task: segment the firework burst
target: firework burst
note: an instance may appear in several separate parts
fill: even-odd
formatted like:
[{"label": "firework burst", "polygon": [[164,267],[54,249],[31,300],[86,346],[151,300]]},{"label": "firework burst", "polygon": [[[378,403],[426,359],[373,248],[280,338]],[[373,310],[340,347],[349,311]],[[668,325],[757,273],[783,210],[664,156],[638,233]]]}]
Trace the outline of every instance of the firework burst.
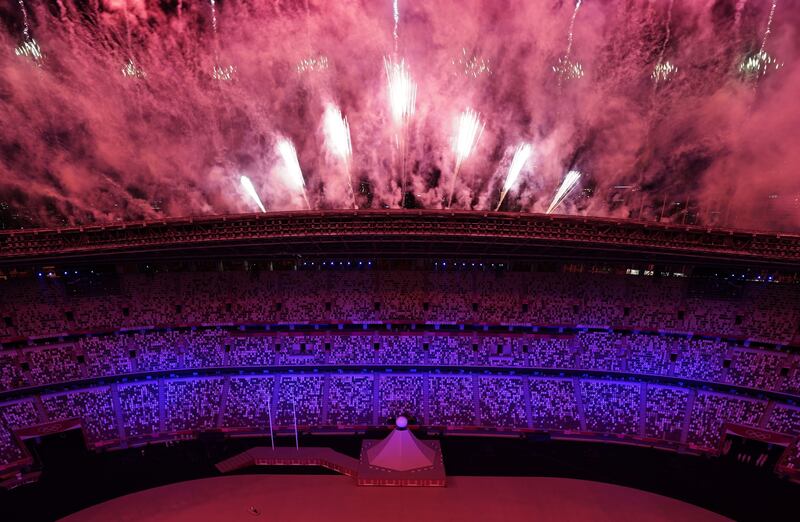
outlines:
[{"label": "firework burst", "polygon": [[740,63],[738,69],[741,76],[745,79],[751,79],[756,80],[760,77],[766,75],[768,71],[780,69],[783,65],[765,51],[761,50],[751,55],[745,56]]},{"label": "firework burst", "polygon": [[468,77],[477,78],[483,75],[491,75],[492,71],[490,65],[490,61],[476,54],[468,55],[466,48],[462,48],[461,53],[457,58],[452,60],[452,64],[456,67],[459,75],[462,74]]},{"label": "firework burst", "polygon": [[329,65],[329,61],[327,57],[323,55],[313,56],[301,60],[296,66],[296,71],[301,74],[308,72],[320,72],[328,69]]},{"label": "firework burst", "polygon": [[584,76],[584,71],[582,65],[578,62],[571,62],[568,57],[564,56],[558,60],[557,64],[552,67],[553,71],[558,75],[560,80],[570,80],[579,79]]},{"label": "firework burst", "polygon": [[35,39],[31,38],[26,40],[21,44],[15,48],[15,55],[21,57],[27,58],[33,61],[37,66],[41,66],[43,58],[43,54],[39,45]]},{"label": "firework burst", "polygon": [[144,79],[147,76],[144,70],[137,66],[133,60],[129,59],[122,68],[122,75],[128,78]]},{"label": "firework burst", "polygon": [[216,64],[213,68],[212,73],[212,78],[219,81],[229,81],[233,80],[236,69],[233,65],[224,66]]},{"label": "firework burst", "polygon": [[664,62],[660,62],[656,64],[652,73],[651,74],[651,78],[656,84],[666,82],[676,73],[678,69],[675,65],[668,61]]}]

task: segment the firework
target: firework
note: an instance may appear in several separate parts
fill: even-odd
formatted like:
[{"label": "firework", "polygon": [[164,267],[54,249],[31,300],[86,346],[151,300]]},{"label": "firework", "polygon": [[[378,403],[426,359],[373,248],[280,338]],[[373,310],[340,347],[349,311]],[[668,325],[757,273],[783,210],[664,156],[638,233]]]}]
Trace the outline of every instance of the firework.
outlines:
[{"label": "firework", "polygon": [[553,212],[573,190],[582,175],[578,170],[570,170],[567,174],[564,180],[558,190],[546,213],[549,214]]},{"label": "firework", "polygon": [[329,65],[329,61],[327,57],[323,55],[315,56],[302,59],[296,66],[296,70],[298,73],[313,72],[319,72],[327,69]]},{"label": "firework", "polygon": [[518,146],[513,157],[501,194],[500,200],[495,210],[498,211],[504,200],[508,191],[514,186],[521,172],[531,155],[532,149],[530,144],[525,143]]},{"label": "firework", "polygon": [[656,87],[659,82],[666,82],[677,69],[672,63],[664,60],[664,56],[671,37],[671,27],[672,13],[674,5],[674,0],[670,0],[667,9],[667,17],[665,23],[665,36],[660,49],[658,59],[651,76]]},{"label": "firework", "polygon": [[232,65],[224,66],[215,64],[213,68],[212,77],[213,79],[221,81],[229,81],[233,80],[234,75],[236,68]]},{"label": "firework", "polygon": [[210,6],[212,18],[212,24],[213,32],[216,39],[217,32],[217,28],[216,5],[216,0],[210,0]]},{"label": "firework", "polygon": [[475,54],[469,55],[468,56],[466,48],[462,48],[462,53],[455,59],[451,63],[459,69],[459,73],[463,73],[467,77],[477,78],[483,74],[490,75],[492,74],[489,60]]},{"label": "firework", "polygon": [[405,205],[406,167],[405,169],[406,151],[405,134],[407,124],[410,118],[414,114],[417,88],[411,77],[403,59],[398,62],[396,59],[384,57],[384,64],[387,77],[390,108],[396,128],[396,141],[400,156],[401,168],[401,206]]},{"label": "firework", "polygon": [[414,114],[416,97],[417,86],[413,81],[404,61],[404,60],[397,61],[390,58],[384,58],[385,71],[387,76],[390,107],[393,119],[396,125],[403,125]]},{"label": "firework", "polygon": [[399,44],[399,21],[400,17],[399,10],[398,0],[393,0],[393,18],[394,22],[393,33],[394,47],[395,53],[397,53]]},{"label": "firework", "polygon": [[281,138],[278,142],[277,146],[277,150],[284,164],[286,171],[290,187],[294,190],[302,193],[304,199],[310,211],[310,205],[307,198],[305,190],[305,184],[302,171],[300,167],[295,147],[289,139],[285,138]]},{"label": "firework", "polygon": [[352,154],[352,150],[349,125],[346,118],[342,116],[341,112],[334,104],[327,104],[323,118],[323,123],[326,146],[330,152],[345,162],[349,162]]},{"label": "firework", "polygon": [[458,122],[457,129],[453,145],[456,158],[456,171],[460,166],[472,153],[482,133],[484,126],[479,114],[470,108],[467,108],[460,116]]},{"label": "firework", "polygon": [[780,69],[784,64],[777,62],[774,57],[767,53],[766,46],[768,38],[771,33],[771,28],[777,4],[777,0],[773,0],[771,6],[764,34],[761,43],[759,51],[753,54],[745,56],[739,64],[738,70],[744,79],[752,79],[755,83],[762,76],[767,74],[770,69]]},{"label": "firework", "polygon": [[15,55],[22,57],[31,59],[37,66],[40,66],[43,59],[43,55],[40,47],[36,40],[32,38],[26,40],[15,49]]},{"label": "firework", "polygon": [[774,17],[775,12],[777,5],[777,0],[772,0],[770,11],[768,18],[767,24],[764,35],[762,41],[760,51],[763,52],[765,51],[767,40],[771,32],[771,27]]},{"label": "firework", "polygon": [[740,63],[738,69],[740,74],[746,79],[757,79],[761,76],[765,75],[770,69],[775,70],[780,69],[783,65],[765,51],[759,51],[754,54],[745,56]]},{"label": "firework", "polygon": [[242,187],[247,195],[253,200],[261,211],[262,212],[267,212],[260,198],[257,193],[255,188],[252,182],[249,177],[242,175],[240,178],[240,182]]},{"label": "firework", "polygon": [[571,53],[574,37],[574,27],[576,18],[582,4],[582,0],[576,0],[576,2],[570,22],[568,32],[568,42],[567,49],[565,55],[568,60]]},{"label": "firework", "polygon": [[479,114],[470,108],[462,112],[458,120],[456,132],[453,142],[453,148],[456,158],[456,162],[448,206],[452,205],[452,200],[455,188],[455,184],[458,173],[462,164],[472,153],[483,131],[484,125],[480,118]]},{"label": "firework", "polygon": [[349,125],[346,118],[342,116],[341,112],[334,104],[327,104],[323,118],[323,128],[326,148],[344,163],[349,183],[349,191],[352,197],[354,207],[356,206],[355,197],[352,186],[352,181],[350,169],[350,163],[352,156],[352,148]]},{"label": "firework", "polygon": [[676,73],[678,69],[675,65],[668,61],[664,62],[660,62],[656,64],[652,73],[651,74],[651,79],[657,84],[660,82],[666,82]]},{"label": "firework", "polygon": [[136,66],[135,62],[131,59],[129,59],[122,68],[122,73],[124,77],[142,79],[146,77],[146,73],[140,68]]},{"label": "firework", "polygon": [[553,67],[553,71],[559,75],[559,85],[562,80],[578,79],[583,77],[584,74],[582,66],[579,62],[572,62],[571,55],[574,39],[574,25],[579,11],[582,4],[582,0],[577,0],[571,17],[567,35],[567,46],[564,55],[559,59],[557,64]]},{"label": "firework", "polygon": [[558,75],[560,80],[566,80],[579,79],[584,76],[584,72],[582,66],[579,62],[572,62],[565,56],[558,60],[557,64],[552,67],[553,71]]}]

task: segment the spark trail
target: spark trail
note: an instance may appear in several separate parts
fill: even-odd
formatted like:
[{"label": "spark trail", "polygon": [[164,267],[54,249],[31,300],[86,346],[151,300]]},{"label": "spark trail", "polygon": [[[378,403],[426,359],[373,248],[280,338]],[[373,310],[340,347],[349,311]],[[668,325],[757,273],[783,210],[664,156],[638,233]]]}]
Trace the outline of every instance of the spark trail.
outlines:
[{"label": "spark trail", "polygon": [[291,189],[301,193],[309,211],[311,208],[306,192],[304,177],[299,163],[295,147],[289,139],[285,138],[281,138],[278,142],[277,147],[277,151],[283,162],[288,183]]},{"label": "spark trail", "polygon": [[463,163],[472,153],[484,129],[484,124],[481,120],[479,114],[470,108],[461,113],[458,120],[456,132],[453,142],[453,148],[456,160],[455,168],[448,203],[448,208],[452,205],[452,201],[455,189],[456,180],[461,167]]},{"label": "spark trail", "polygon": [[659,82],[667,82],[673,74],[677,71],[677,67],[668,61],[664,61],[665,52],[670,42],[671,34],[671,24],[674,0],[670,0],[667,9],[667,16],[665,24],[665,37],[660,49],[659,56],[651,77],[654,81],[654,87],[657,87]]},{"label": "spark trail", "polygon": [[395,125],[396,147],[401,158],[401,202],[401,206],[405,206],[406,180],[406,170],[405,166],[406,156],[406,134],[408,123],[415,110],[417,88],[407,68],[404,60],[397,61],[396,59],[384,57],[384,65],[387,77],[390,111]]},{"label": "spark trail", "polygon": [[415,111],[417,87],[412,78],[404,60],[397,61],[396,59],[386,57],[384,63],[387,78],[390,109],[395,125],[401,126],[406,124]]},{"label": "spark trail", "polygon": [[755,87],[760,77],[766,74],[770,68],[779,69],[783,64],[779,62],[766,51],[766,45],[772,30],[772,25],[777,5],[777,0],[772,0],[766,27],[761,43],[759,51],[754,54],[745,56],[739,64],[739,73],[746,79],[751,79]]},{"label": "spark trail", "polygon": [[522,170],[530,158],[532,151],[531,144],[525,143],[518,146],[513,157],[501,194],[500,200],[495,210],[498,212],[508,192],[515,184]]},{"label": "spark trail", "polygon": [[348,191],[351,195],[353,207],[357,208],[353,186],[351,173],[352,147],[349,125],[346,118],[342,114],[338,107],[329,103],[326,107],[323,118],[323,129],[325,140],[325,144],[330,153],[339,159],[343,164],[348,180]]},{"label": "spark trail", "polygon": [[577,0],[573,11],[568,30],[568,38],[566,50],[564,56],[558,60],[558,64],[552,68],[559,76],[559,85],[563,80],[576,79],[583,77],[583,69],[580,63],[571,61],[571,55],[574,39],[574,28],[576,19],[579,11],[582,4],[582,0]]},{"label": "spark trail", "polygon": [[18,0],[19,5],[23,16],[23,34],[25,39],[28,40],[30,39],[30,30],[28,17],[26,8],[23,0]]},{"label": "spark trail", "polygon": [[240,178],[241,185],[245,192],[250,198],[258,207],[262,213],[267,212],[252,182],[249,177],[242,175]]},{"label": "spark trail", "polygon": [[394,50],[395,54],[398,53],[399,45],[399,18],[400,20],[399,6],[398,4],[399,0],[393,0],[393,19],[394,21],[393,32]]},{"label": "spark trail", "polygon": [[564,180],[558,190],[546,213],[551,214],[564,200],[572,191],[575,187],[581,176],[580,172],[576,170],[570,170],[567,174]]}]

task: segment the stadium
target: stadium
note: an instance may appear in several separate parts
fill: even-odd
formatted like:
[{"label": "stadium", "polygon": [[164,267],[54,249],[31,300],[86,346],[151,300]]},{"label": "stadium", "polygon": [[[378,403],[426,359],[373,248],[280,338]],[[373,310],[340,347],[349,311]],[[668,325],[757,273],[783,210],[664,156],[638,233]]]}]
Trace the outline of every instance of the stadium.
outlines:
[{"label": "stadium", "polygon": [[800,478],[800,365],[796,353],[800,308],[796,269],[800,260],[800,237],[559,216],[429,211],[349,211],[259,214],[3,233],[0,238],[3,281],[2,446],[3,472],[8,488],[47,471],[47,462],[37,461],[37,443],[55,433],[79,430],[88,448],[101,452],[198,439],[212,445],[249,436],[261,446],[270,431],[290,447],[297,432],[312,446],[338,433],[357,437],[389,427],[404,414],[421,437],[507,439],[590,441],[657,448],[700,459],[730,460],[786,482]]},{"label": "stadium", "polygon": [[0,6],[0,520],[130,520],[494,520],[691,521],[793,519],[800,493],[800,179],[798,87],[800,83],[797,0],[627,1],[442,0],[437,2],[340,0],[18,0]]}]

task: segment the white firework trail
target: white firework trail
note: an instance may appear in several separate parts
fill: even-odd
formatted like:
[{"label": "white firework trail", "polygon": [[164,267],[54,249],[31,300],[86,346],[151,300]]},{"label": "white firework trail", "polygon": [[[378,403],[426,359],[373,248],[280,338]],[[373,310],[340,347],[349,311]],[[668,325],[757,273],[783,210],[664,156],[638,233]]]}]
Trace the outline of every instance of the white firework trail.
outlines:
[{"label": "white firework trail", "polygon": [[458,120],[456,132],[453,142],[453,148],[456,159],[456,164],[454,172],[448,205],[448,209],[451,206],[457,177],[462,164],[472,153],[484,129],[484,122],[482,122],[479,114],[470,108],[461,113]]},{"label": "white firework trail", "polygon": [[302,193],[305,202],[309,210],[311,209],[306,193],[305,184],[302,171],[298,159],[296,149],[290,140],[286,138],[280,138],[277,145],[277,150],[284,164],[285,169],[290,187],[295,190]]},{"label": "white firework trail", "polygon": [[573,11],[568,30],[568,38],[566,50],[564,56],[559,59],[558,64],[552,68],[559,76],[559,86],[563,79],[577,79],[583,77],[583,71],[580,63],[571,61],[571,55],[574,39],[574,25],[579,11],[582,4],[582,0],[577,0]]},{"label": "white firework trail", "polygon": [[352,146],[349,125],[346,118],[342,114],[338,107],[329,103],[326,107],[323,117],[323,129],[326,147],[331,153],[342,161],[348,178],[348,186],[354,208],[357,208],[353,186],[350,166],[352,157]]},{"label": "white firework trail", "polygon": [[14,50],[16,56],[24,57],[30,59],[38,66],[42,66],[43,55],[42,51],[37,41],[33,38],[31,36],[28,14],[23,0],[18,0],[18,4],[23,17],[23,42],[18,46]]},{"label": "white firework trail", "polygon": [[565,55],[568,60],[570,56],[573,44],[574,34],[574,26],[577,15],[582,4],[582,0],[577,0],[575,6],[571,19],[569,26],[568,33],[568,42]]},{"label": "white firework trail", "polygon": [[267,212],[252,182],[249,177],[242,175],[240,178],[240,183],[245,192],[250,198],[257,205],[261,212]]},{"label": "white firework trail", "polygon": [[581,173],[576,170],[570,170],[567,174],[564,180],[558,190],[546,213],[551,214],[563,201],[572,191],[581,177]]},{"label": "white firework trail", "polygon": [[760,52],[764,53],[766,50],[766,45],[768,37],[771,32],[771,26],[773,21],[774,15],[777,5],[777,0],[773,0],[771,6],[767,24],[760,48]]},{"label": "white firework trail", "polygon": [[400,16],[399,9],[398,0],[393,0],[393,17],[394,23],[393,32],[394,48],[394,52],[397,53],[399,46],[399,22]]},{"label": "white firework trail", "polygon": [[767,73],[770,68],[779,69],[784,65],[778,61],[766,51],[766,46],[768,38],[771,33],[771,27],[777,5],[777,0],[773,0],[771,6],[766,28],[764,33],[759,51],[754,54],[744,57],[739,65],[739,71],[744,77],[752,79],[756,86],[759,78]]},{"label": "white firework trail", "polygon": [[673,73],[677,71],[677,67],[669,62],[664,62],[664,56],[671,37],[671,22],[674,3],[674,0],[670,0],[667,9],[667,18],[665,24],[665,37],[661,46],[658,59],[651,77],[654,81],[654,84],[657,88],[659,81],[667,81]]},{"label": "white firework trail", "polygon": [[525,143],[518,146],[514,154],[501,194],[500,200],[495,210],[498,212],[508,192],[515,184],[522,170],[530,158],[532,151],[531,144]]},{"label": "white firework trail", "polygon": [[30,33],[29,22],[26,8],[23,0],[18,0],[19,5],[23,16],[23,31],[24,37],[26,41],[30,39]]},{"label": "white firework trail", "polygon": [[217,27],[216,6],[216,0],[210,0],[210,6],[212,18],[212,25],[213,33],[216,40],[217,31]]}]

